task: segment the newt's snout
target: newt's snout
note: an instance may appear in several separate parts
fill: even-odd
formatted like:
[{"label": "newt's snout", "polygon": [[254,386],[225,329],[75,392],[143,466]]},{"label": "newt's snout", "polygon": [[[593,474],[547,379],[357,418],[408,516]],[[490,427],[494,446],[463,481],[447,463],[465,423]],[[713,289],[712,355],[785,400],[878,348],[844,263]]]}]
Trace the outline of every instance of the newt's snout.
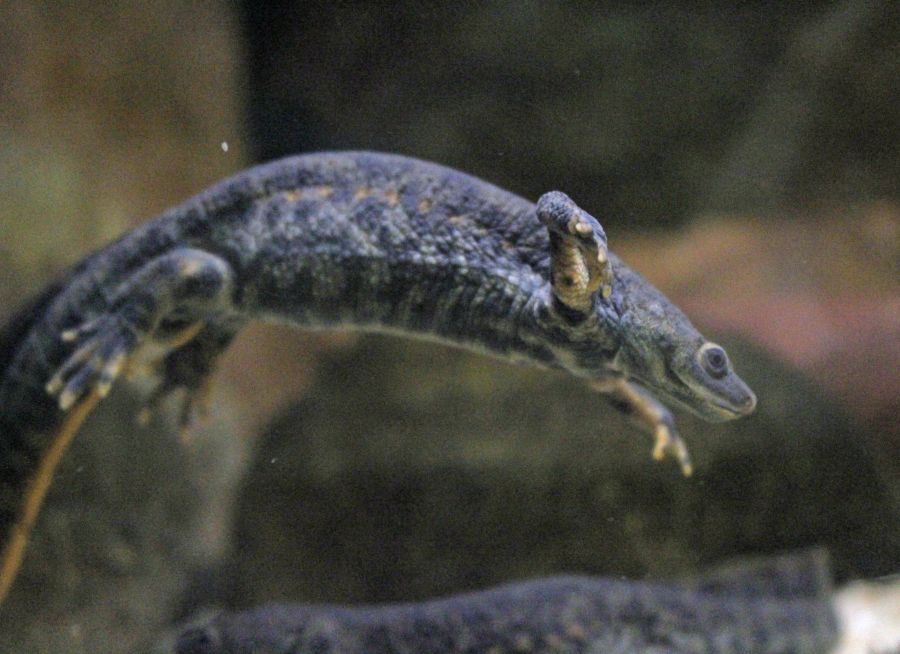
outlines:
[{"label": "newt's snout", "polygon": [[724,421],[748,415],[754,411],[757,403],[756,395],[749,387],[734,371],[724,349],[715,343],[705,342],[697,351],[691,364],[685,366],[684,375],[680,375],[687,386],[693,390],[700,402],[707,404],[707,412],[695,406],[694,410],[709,419]]},{"label": "newt's snout", "polygon": [[739,405],[738,410],[739,415],[748,415],[752,413],[756,408],[757,400],[756,395],[748,388],[747,390],[749,391],[748,395],[744,402]]},{"label": "newt's snout", "polygon": [[735,376],[735,386],[739,386],[739,393],[733,394],[737,397],[729,398],[727,402],[717,401],[714,402],[717,408],[722,409],[726,414],[725,419],[737,418],[751,414],[756,409],[757,399],[755,393],[741,380]]}]

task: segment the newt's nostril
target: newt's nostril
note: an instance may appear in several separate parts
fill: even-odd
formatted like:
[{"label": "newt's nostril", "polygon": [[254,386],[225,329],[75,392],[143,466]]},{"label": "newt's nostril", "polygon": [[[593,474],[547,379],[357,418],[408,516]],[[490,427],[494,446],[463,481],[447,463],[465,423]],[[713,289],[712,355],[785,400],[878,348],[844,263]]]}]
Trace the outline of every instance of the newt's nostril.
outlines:
[{"label": "newt's nostril", "polygon": [[740,406],[741,413],[746,415],[751,413],[756,409],[757,399],[754,393],[750,392],[749,396],[745,400]]}]

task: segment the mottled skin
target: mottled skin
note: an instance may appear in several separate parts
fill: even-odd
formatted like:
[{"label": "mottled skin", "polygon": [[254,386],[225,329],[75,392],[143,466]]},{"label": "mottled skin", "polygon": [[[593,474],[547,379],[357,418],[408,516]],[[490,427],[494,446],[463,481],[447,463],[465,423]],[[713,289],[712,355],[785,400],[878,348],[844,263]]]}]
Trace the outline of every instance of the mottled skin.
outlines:
[{"label": "mottled skin", "polygon": [[[85,259],[10,322],[0,340],[0,544],[6,543],[0,574],[0,599],[8,586],[42,493],[37,482],[53,474],[47,451],[73,434],[79,420],[148,345],[163,346],[159,388],[151,403],[180,387],[196,398],[220,353],[243,323],[257,318],[308,327],[336,327],[388,331],[435,339],[545,367],[560,368],[591,381],[655,431],[657,456],[672,452],[689,472],[687,452],[675,433],[671,415],[654,395],[717,421],[751,412],[756,398],[732,371],[723,349],[707,343],[677,308],[606,249],[606,237],[599,223],[560,192],[546,193],[536,205],[463,173],[409,158],[371,153],[320,153],[285,159],[244,171],[189,200]],[[190,419],[190,401],[182,415]]]},{"label": "mottled skin", "polygon": [[355,608],[334,606],[266,606],[242,613],[223,613],[204,625],[186,629],[176,641],[176,654],[682,654],[823,654],[835,640],[837,628],[830,600],[830,591],[821,557],[804,554],[751,565],[751,569],[721,574],[689,584],[660,584],[585,577],[553,577],[428,602]]}]

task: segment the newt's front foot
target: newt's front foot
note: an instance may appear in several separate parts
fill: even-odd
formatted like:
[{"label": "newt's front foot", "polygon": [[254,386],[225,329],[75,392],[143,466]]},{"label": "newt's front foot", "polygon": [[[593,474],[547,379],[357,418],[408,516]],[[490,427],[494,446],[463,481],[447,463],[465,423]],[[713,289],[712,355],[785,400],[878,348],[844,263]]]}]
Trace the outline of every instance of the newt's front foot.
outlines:
[{"label": "newt's front foot", "polygon": [[693,472],[693,465],[686,444],[681,438],[677,432],[673,424],[668,424],[665,422],[661,422],[654,427],[654,434],[655,442],[652,456],[656,460],[662,460],[667,453],[677,460],[682,470],[684,476],[691,476]]},{"label": "newt's front foot", "polygon": [[548,230],[551,252],[551,284],[554,295],[570,309],[582,313],[588,313],[593,305],[595,291],[599,291],[602,298],[608,298],[611,293],[613,275],[607,245],[607,239],[603,228],[595,218],[576,205],[567,195],[558,191],[552,191],[545,194],[537,201],[537,216]]},{"label": "newt's front foot", "polygon": [[688,449],[676,430],[674,419],[670,411],[646,390],[635,384],[622,379],[596,380],[591,385],[595,390],[609,396],[617,407],[634,417],[650,430],[655,440],[652,456],[656,460],[661,460],[668,454],[678,461],[685,476],[693,475],[693,467]]}]

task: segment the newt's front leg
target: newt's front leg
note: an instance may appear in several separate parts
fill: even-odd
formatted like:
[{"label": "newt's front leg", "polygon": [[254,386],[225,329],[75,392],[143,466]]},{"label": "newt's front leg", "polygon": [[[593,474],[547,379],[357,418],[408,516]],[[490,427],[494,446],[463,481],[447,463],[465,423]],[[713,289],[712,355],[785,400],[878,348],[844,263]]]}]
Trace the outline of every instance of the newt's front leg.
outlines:
[{"label": "newt's front leg", "polygon": [[548,230],[551,259],[551,287],[556,298],[569,309],[580,314],[587,314],[592,310],[595,292],[599,290],[603,298],[610,297],[613,275],[607,245],[607,239],[603,228],[595,218],[581,209],[564,192],[552,191],[541,196],[537,205],[537,216]]},{"label": "newt's front leg", "polygon": [[651,431],[655,439],[653,458],[657,460],[663,459],[665,455],[669,454],[678,461],[685,476],[690,476],[693,471],[693,465],[686,445],[677,432],[672,414],[665,406],[645,389],[634,383],[621,379],[595,380],[591,385],[595,390],[608,396],[616,406],[636,419]]}]

